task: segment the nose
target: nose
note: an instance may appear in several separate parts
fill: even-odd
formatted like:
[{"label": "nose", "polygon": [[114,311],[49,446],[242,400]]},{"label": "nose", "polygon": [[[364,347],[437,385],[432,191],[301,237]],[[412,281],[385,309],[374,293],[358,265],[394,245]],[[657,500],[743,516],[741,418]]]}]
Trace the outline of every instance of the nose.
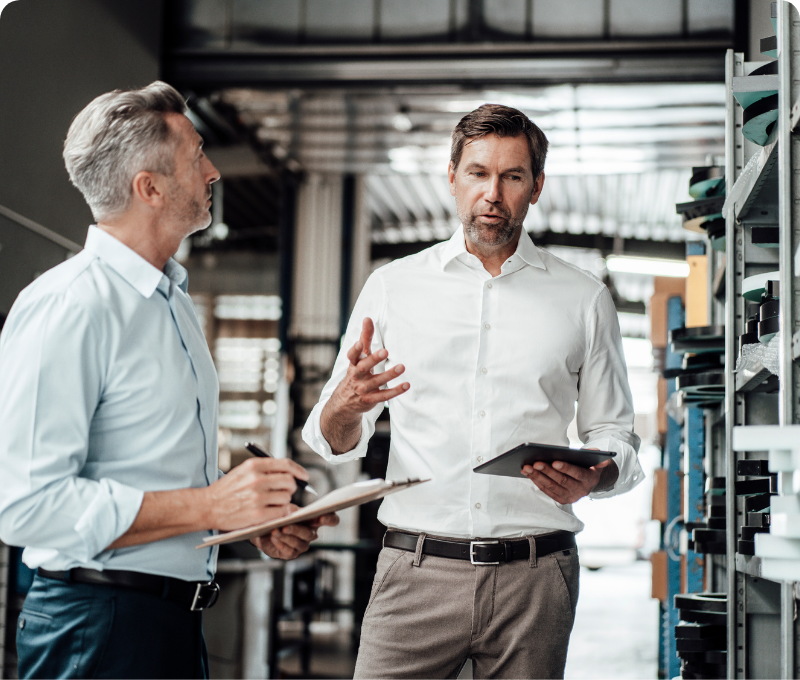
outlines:
[{"label": "nose", "polygon": [[206,175],[208,184],[211,184],[221,179],[221,175],[211,161],[206,159],[208,164]]},{"label": "nose", "polygon": [[500,184],[500,178],[496,176],[491,177],[486,189],[485,199],[491,203],[497,203],[501,202],[502,198]]}]

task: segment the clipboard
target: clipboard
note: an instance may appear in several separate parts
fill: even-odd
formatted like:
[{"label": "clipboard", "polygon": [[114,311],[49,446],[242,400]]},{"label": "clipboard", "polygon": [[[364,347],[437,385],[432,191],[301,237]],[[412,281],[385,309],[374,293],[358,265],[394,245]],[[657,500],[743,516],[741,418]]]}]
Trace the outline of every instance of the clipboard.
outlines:
[{"label": "clipboard", "polygon": [[522,467],[539,461],[550,463],[559,461],[585,468],[589,468],[615,456],[616,452],[598,451],[532,443],[524,443],[474,468],[473,473],[512,477],[524,477],[521,472]]},{"label": "clipboard", "polygon": [[285,526],[309,521],[329,513],[366,503],[431,480],[410,479],[399,481],[388,481],[378,478],[358,482],[336,489],[319,499],[289,515],[257,525],[205,538],[195,549],[207,548],[211,546],[245,540],[264,535],[275,529]]}]

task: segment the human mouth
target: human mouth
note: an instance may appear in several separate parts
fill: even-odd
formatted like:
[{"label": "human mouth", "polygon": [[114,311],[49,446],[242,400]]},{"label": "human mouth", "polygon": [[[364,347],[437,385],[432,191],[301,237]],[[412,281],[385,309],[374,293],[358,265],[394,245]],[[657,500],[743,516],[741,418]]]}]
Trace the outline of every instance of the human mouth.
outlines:
[{"label": "human mouth", "polygon": [[502,215],[494,214],[483,214],[478,216],[484,221],[490,223],[498,223],[506,220]]}]

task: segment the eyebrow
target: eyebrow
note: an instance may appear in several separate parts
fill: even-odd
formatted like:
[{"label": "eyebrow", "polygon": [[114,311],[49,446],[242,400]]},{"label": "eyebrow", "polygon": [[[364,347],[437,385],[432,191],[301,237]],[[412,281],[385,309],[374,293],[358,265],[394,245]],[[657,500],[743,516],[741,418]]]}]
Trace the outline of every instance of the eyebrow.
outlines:
[{"label": "eyebrow", "polygon": [[[512,173],[516,173],[523,174],[528,171],[524,167],[520,166],[513,167],[503,170],[503,174]],[[469,163],[465,167],[465,169],[475,169],[486,170],[486,167],[480,163],[474,161]]]}]

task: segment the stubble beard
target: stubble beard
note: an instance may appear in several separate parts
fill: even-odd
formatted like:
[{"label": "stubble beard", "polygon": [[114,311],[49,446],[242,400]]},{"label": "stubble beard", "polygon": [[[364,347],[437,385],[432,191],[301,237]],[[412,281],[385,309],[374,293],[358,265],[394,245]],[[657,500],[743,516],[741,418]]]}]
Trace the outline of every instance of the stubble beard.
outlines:
[{"label": "stubble beard", "polygon": [[205,206],[205,201],[201,202],[186,193],[176,182],[170,193],[170,217],[173,222],[180,225],[188,235],[206,228],[210,225],[212,219],[210,212]]},{"label": "stubble beard", "polygon": [[520,233],[525,218],[515,218],[505,215],[503,221],[496,225],[488,225],[479,223],[477,217],[470,213],[463,213],[459,210],[459,217],[464,228],[465,236],[476,245],[496,247],[505,245],[513,240],[516,235]]}]

